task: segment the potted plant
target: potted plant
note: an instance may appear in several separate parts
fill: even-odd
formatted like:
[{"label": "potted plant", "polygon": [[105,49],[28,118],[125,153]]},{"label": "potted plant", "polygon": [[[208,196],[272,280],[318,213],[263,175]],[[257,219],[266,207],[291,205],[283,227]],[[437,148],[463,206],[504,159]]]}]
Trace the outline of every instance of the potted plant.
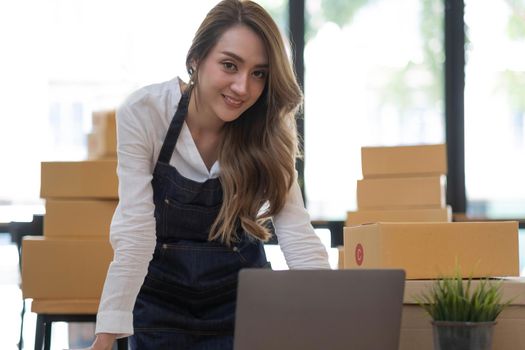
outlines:
[{"label": "potted plant", "polygon": [[436,280],[430,290],[416,297],[417,301],[432,318],[434,350],[490,350],[492,346],[492,336],[497,317],[510,302],[502,302],[501,282],[492,281],[488,279],[482,279],[473,286],[472,278],[464,281],[458,272],[455,277],[447,277]]}]

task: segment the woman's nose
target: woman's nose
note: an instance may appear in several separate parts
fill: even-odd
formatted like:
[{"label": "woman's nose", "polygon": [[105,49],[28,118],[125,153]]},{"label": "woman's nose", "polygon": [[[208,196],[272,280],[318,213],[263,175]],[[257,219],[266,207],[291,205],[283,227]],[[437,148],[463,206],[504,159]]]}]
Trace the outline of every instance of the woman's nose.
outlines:
[{"label": "woman's nose", "polygon": [[232,91],[234,92],[241,97],[247,95],[249,86],[248,75],[249,74],[238,74],[235,79],[231,86]]}]

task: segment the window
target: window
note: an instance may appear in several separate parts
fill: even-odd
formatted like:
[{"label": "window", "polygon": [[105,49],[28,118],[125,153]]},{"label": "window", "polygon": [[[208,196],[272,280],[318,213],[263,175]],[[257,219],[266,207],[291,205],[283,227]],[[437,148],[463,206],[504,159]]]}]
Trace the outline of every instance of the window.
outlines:
[{"label": "window", "polygon": [[443,71],[444,50],[443,45],[443,5],[441,0],[363,0],[359,1],[307,0],[306,8],[308,22],[305,49],[305,182],[308,209],[314,219],[342,220],[347,210],[356,210],[355,195],[356,181],[361,178],[360,146],[444,143]]},{"label": "window", "polygon": [[[87,156],[86,134],[91,131],[91,111],[116,107],[131,92],[141,86],[167,80],[178,75],[186,79],[185,58],[195,31],[206,14],[218,1],[214,0],[201,0],[189,4],[183,1],[161,0],[151,2],[137,1],[106,1],[102,0],[82,1],[51,0],[47,1],[30,0],[23,2],[1,2],[0,7],[0,31],[8,34],[2,43],[4,54],[0,62],[0,91],[5,98],[0,99],[0,127],[2,131],[0,161],[3,166],[0,183],[0,222],[32,220],[31,213],[43,213],[43,201],[39,199],[40,177],[40,162],[47,160],[84,160]],[[281,26],[286,22],[287,2],[283,0],[265,0],[260,3],[267,8]]]},{"label": "window", "polygon": [[[465,0],[465,20],[467,35],[465,77],[465,167],[468,208],[469,215],[492,218],[525,218],[525,212],[525,103],[525,5],[525,1],[505,0],[485,1]],[[491,25],[486,24],[488,18]]]}]

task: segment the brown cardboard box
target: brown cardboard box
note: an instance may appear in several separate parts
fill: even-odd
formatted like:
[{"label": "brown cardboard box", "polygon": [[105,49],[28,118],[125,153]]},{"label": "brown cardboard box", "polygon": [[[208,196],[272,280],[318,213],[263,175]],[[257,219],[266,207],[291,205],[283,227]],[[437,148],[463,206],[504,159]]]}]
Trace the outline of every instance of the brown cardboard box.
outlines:
[{"label": "brown cardboard box", "polygon": [[31,306],[31,311],[35,313],[48,314],[91,314],[93,315],[97,313],[99,304],[99,299],[33,299]]},{"label": "brown cardboard box", "polygon": [[428,279],[437,278],[443,275],[454,275],[458,263],[463,274],[475,277],[496,276],[519,276],[518,237],[518,222],[503,222],[434,223],[378,223],[344,228],[345,268],[405,268],[407,279]]},{"label": "brown cardboard box", "polygon": [[115,110],[110,110],[106,111],[93,112],[92,116],[93,120],[93,128],[92,133],[88,135],[88,159],[112,158],[116,157],[117,144]]},{"label": "brown cardboard box", "polygon": [[111,140],[111,136],[104,133],[90,133],[87,135],[88,153],[88,160],[107,159],[116,159],[117,156],[116,151],[116,140]]},{"label": "brown cardboard box", "polygon": [[116,172],[117,160],[97,160],[95,161],[65,162],[41,162],[41,198],[93,198],[118,199],[118,181]]},{"label": "brown cardboard box", "polygon": [[339,246],[337,247],[338,251],[338,269],[344,269],[344,246]]},{"label": "brown cardboard box", "polygon": [[99,158],[99,155],[101,151],[99,148],[97,137],[94,133],[91,133],[87,134],[87,144],[88,156],[88,160],[94,160]]},{"label": "brown cardboard box", "polygon": [[113,256],[113,252],[108,239],[66,239],[48,238],[40,236],[26,236],[23,241],[22,254],[22,289],[24,298],[47,299],[99,299],[109,264]]},{"label": "brown cardboard box", "polygon": [[111,109],[107,110],[93,111],[92,114],[92,124],[94,128],[101,129],[110,129],[108,128],[116,129],[116,109]]},{"label": "brown cardboard box", "polygon": [[387,178],[367,179],[357,180],[357,205],[359,209],[399,209],[422,208],[445,208],[446,204],[445,185],[446,179],[444,175],[435,175],[437,176],[415,177]]},{"label": "brown cardboard box", "polygon": [[361,152],[363,178],[399,176],[409,176],[431,174],[447,174],[447,157],[445,144],[437,144],[435,145],[401,146],[391,147],[362,147]]},{"label": "brown cardboard box", "polygon": [[[510,305],[501,313],[497,319],[497,323],[494,329],[493,342],[493,350],[508,350],[525,349],[525,300],[525,277],[513,279],[505,279],[502,284],[503,300],[512,300]],[[432,285],[433,281],[425,281],[418,280],[414,281],[407,281],[405,286],[404,301],[399,350],[432,350],[432,333],[431,318],[416,302],[415,297]],[[473,288],[479,282],[473,281]]]},{"label": "brown cardboard box", "polygon": [[421,208],[398,210],[393,209],[377,210],[361,210],[348,212],[345,226],[352,226],[369,223],[381,222],[450,222],[452,218],[452,213],[450,205],[443,208]]},{"label": "brown cardboard box", "polygon": [[46,212],[44,220],[44,236],[49,237],[80,237],[84,236],[99,237],[102,239],[108,239],[110,223],[118,202],[114,200],[79,200],[47,199],[45,204],[46,208]]}]

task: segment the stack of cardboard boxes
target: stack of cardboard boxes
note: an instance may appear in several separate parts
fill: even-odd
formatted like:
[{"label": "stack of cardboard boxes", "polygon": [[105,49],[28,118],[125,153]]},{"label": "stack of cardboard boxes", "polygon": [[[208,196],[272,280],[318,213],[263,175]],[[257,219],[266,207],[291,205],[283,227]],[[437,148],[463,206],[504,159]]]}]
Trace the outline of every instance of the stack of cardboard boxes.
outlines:
[{"label": "stack of cardboard boxes", "polygon": [[74,162],[41,162],[41,197],[45,199],[46,214],[44,218],[44,236],[26,237],[23,242],[22,253],[22,281],[24,298],[33,298],[32,311],[37,312],[52,312],[58,310],[64,313],[77,311],[85,313],[89,310],[74,310],[77,301],[87,300],[96,305],[100,296],[107,270],[113,254],[109,241],[109,226],[118,201],[118,181],[116,173],[116,148],[115,115],[111,113],[93,113],[94,132],[89,139],[90,160]]},{"label": "stack of cardboard boxes", "polygon": [[[357,189],[358,211],[349,214],[347,225],[344,229],[344,268],[402,268],[406,271],[405,303],[403,314],[400,349],[432,349],[432,331],[429,318],[414,300],[414,296],[432,282],[426,281],[457,273],[458,266],[462,274],[474,277],[519,276],[518,237],[518,222],[450,222],[450,209],[445,207],[444,175],[446,171],[445,145],[441,145],[363,148],[362,159],[364,179],[359,181]],[[501,326],[496,328],[494,338],[495,349],[511,349],[508,344],[525,343],[525,335],[512,329]],[[525,299],[520,298],[513,300],[513,305],[519,310],[518,314],[503,313],[501,319],[513,318],[521,325],[525,324]],[[525,280],[503,282],[504,291],[508,289],[525,291]]]},{"label": "stack of cardboard boxes", "polygon": [[455,274],[457,263],[462,267],[462,271],[475,277],[490,276],[515,276],[519,274],[518,253],[518,222],[470,222],[454,223],[450,222],[450,210],[445,203],[446,145],[431,145],[388,147],[367,147],[362,149],[362,161],[363,179],[357,182],[357,201],[359,210],[349,214],[344,234],[344,264],[345,268],[356,267],[405,267],[407,279],[419,279],[434,278],[444,274]]},{"label": "stack of cardboard boxes", "polygon": [[442,144],[436,145],[405,146],[391,147],[363,147],[361,152],[363,179],[357,181],[357,202],[358,210],[354,212],[348,212],[346,226],[350,226],[379,221],[400,222],[426,222],[430,221],[437,222],[451,221],[451,208],[445,204],[445,185],[447,170],[446,146]]},{"label": "stack of cardboard boxes", "polygon": [[[357,181],[357,211],[348,211],[345,226],[354,226],[368,223],[383,222],[450,222],[452,215],[451,207],[446,205],[446,195],[445,191],[447,167],[446,145],[442,144],[430,145],[401,146],[391,147],[361,147],[361,158],[363,179]],[[339,268],[344,268],[344,247],[339,247]]]}]

